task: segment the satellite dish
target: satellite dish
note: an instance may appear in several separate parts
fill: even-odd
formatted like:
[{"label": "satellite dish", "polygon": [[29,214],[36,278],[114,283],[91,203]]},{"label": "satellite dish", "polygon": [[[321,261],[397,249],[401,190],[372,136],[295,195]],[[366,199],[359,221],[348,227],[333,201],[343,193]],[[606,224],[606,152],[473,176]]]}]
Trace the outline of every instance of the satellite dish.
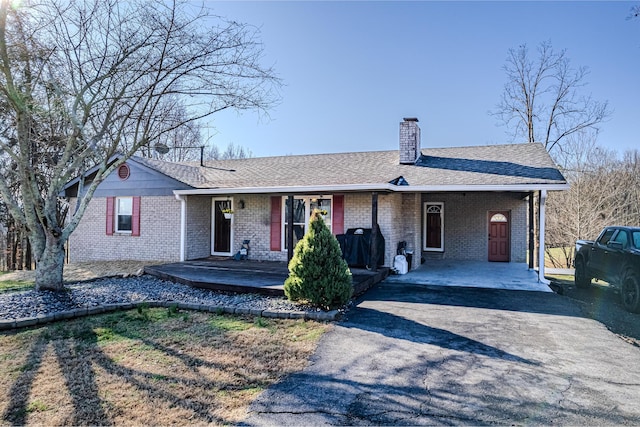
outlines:
[{"label": "satellite dish", "polygon": [[168,153],[169,151],[169,149],[165,144],[159,143],[154,146],[155,151],[163,155]]}]

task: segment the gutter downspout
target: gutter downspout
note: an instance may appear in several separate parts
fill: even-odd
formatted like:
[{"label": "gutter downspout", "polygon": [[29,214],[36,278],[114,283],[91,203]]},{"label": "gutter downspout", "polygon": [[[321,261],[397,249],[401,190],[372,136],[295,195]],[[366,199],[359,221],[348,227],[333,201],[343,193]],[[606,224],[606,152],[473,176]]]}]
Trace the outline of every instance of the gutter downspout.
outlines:
[{"label": "gutter downspout", "polygon": [[181,203],[180,226],[180,262],[185,262],[185,250],[186,228],[186,201],[182,195],[175,194],[175,198]]},{"label": "gutter downspout", "polygon": [[544,264],[545,258],[545,207],[547,195],[547,190],[540,190],[539,209],[539,253],[538,262],[539,266],[538,275],[538,282],[548,285],[551,283],[545,278],[544,272],[545,270]]}]

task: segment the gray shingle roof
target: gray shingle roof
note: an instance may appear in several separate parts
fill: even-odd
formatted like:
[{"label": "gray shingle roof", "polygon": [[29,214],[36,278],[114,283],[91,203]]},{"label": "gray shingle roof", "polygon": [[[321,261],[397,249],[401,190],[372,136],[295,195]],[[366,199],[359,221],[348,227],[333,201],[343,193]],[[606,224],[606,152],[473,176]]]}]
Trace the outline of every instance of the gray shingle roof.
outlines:
[{"label": "gray shingle roof", "polygon": [[229,160],[206,160],[204,168],[195,163],[175,163],[137,157],[132,159],[197,189],[220,188],[252,188],[302,186],[386,184],[402,175],[410,186],[455,185],[566,184],[566,182],[549,155],[541,144],[513,144],[507,145],[476,146],[422,149],[422,155],[415,165],[400,165],[398,150],[269,157]]}]

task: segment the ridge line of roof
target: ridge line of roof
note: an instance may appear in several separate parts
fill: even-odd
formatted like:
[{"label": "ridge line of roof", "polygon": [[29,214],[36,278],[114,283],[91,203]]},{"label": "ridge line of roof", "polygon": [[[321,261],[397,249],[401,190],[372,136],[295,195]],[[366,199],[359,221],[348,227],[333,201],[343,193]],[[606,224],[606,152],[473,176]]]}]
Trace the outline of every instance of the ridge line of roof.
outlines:
[{"label": "ridge line of roof", "polygon": [[[291,154],[249,157],[238,159],[208,159],[204,162],[237,162],[257,160],[275,159],[280,158],[292,158],[316,156],[331,156],[361,154],[384,154],[399,153],[399,149],[390,149],[386,150],[351,151],[324,153],[313,153]],[[524,142],[524,143],[493,144],[435,147],[421,147],[421,154],[426,150],[450,150],[471,149],[494,148],[501,148],[517,146],[542,146],[542,143],[537,142],[533,143]],[[190,161],[176,162],[150,158],[142,158],[148,160],[169,164],[196,167],[200,167],[198,160]]]}]

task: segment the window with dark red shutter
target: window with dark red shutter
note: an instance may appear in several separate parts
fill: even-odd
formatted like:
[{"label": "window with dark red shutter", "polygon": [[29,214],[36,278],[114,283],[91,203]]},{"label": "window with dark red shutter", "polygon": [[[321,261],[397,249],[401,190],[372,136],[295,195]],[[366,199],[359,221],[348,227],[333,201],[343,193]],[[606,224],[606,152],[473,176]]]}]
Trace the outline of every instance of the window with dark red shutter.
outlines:
[{"label": "window with dark red shutter", "polygon": [[140,236],[140,207],[141,197],[137,196],[133,197],[132,206],[132,236]]},{"label": "window with dark red shutter", "polygon": [[334,195],[333,198],[332,223],[332,231],[334,235],[343,234],[344,232],[344,195]]},{"label": "window with dark red shutter", "polygon": [[114,231],[114,221],[115,197],[107,197],[106,202],[106,235],[113,235]]}]

